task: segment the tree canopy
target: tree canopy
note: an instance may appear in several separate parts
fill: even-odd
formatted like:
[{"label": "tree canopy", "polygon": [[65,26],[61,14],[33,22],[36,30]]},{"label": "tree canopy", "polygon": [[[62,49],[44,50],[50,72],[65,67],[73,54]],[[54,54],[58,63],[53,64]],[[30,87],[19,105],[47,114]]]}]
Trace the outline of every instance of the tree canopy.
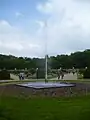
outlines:
[{"label": "tree canopy", "polygon": [[[65,68],[66,69],[72,68],[74,66],[76,68],[81,68],[90,67],[90,50],[86,50],[82,52],[78,52],[72,53],[69,55],[62,55],[52,56],[48,57],[48,66],[53,69],[57,69],[61,67]],[[15,68],[19,69],[23,69],[28,68],[26,69],[37,68],[37,67],[40,68],[38,67],[43,68],[45,66],[45,62],[44,58],[33,58],[21,57],[17,57],[10,55],[4,55],[0,54],[0,69],[4,69],[5,68],[10,70],[11,69],[15,69]]]}]

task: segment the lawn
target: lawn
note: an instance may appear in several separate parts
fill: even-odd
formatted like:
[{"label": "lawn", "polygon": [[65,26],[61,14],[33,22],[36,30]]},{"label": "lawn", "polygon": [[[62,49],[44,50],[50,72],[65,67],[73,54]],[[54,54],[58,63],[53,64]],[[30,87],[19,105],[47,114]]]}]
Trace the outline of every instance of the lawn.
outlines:
[{"label": "lawn", "polygon": [[26,98],[8,97],[3,96],[3,97],[0,98],[0,120],[90,120],[90,96],[77,97],[69,98]]}]

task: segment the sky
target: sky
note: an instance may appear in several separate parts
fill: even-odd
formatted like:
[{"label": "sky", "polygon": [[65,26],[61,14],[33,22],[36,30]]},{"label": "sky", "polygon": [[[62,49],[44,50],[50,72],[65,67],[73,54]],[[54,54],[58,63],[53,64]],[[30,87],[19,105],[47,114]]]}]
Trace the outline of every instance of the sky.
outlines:
[{"label": "sky", "polygon": [[45,56],[45,54],[51,55],[64,54],[69,54],[72,52],[85,50],[90,48],[90,0],[0,0],[0,53],[3,54],[13,55],[18,56],[37,57],[41,57]]}]

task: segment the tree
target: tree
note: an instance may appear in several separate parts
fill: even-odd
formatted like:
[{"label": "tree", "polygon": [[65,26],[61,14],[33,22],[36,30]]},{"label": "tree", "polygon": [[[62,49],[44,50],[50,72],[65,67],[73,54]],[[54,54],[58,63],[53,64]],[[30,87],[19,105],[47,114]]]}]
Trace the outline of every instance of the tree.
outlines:
[{"label": "tree", "polygon": [[[79,52],[71,53],[71,55],[60,55],[48,57],[48,68],[57,69],[59,69],[61,67],[67,69],[72,68],[74,66],[76,68],[85,68],[86,66],[90,68],[90,51],[89,49],[82,52]],[[10,70],[11,69],[20,69],[29,68],[27,69],[35,68],[33,69],[40,68],[45,68],[45,59],[43,58],[32,58],[24,57],[26,58],[20,57],[19,58],[11,55],[4,55],[0,54],[0,69],[1,69],[5,68]]]}]

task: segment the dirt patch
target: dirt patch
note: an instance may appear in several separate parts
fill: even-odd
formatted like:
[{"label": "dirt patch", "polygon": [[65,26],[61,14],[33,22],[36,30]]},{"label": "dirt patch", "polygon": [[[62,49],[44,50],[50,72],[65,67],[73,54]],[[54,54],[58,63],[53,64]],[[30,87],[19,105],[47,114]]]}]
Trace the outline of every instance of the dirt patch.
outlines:
[{"label": "dirt patch", "polygon": [[0,86],[0,95],[4,95],[8,96],[12,95],[13,96],[46,96],[53,97],[68,96],[72,96],[81,95],[85,95],[89,93],[90,93],[90,84],[82,83],[73,83],[76,85],[73,87],[69,87],[55,88],[48,88],[40,89],[36,89],[25,87],[20,86],[13,84],[15,85],[10,85]]}]

